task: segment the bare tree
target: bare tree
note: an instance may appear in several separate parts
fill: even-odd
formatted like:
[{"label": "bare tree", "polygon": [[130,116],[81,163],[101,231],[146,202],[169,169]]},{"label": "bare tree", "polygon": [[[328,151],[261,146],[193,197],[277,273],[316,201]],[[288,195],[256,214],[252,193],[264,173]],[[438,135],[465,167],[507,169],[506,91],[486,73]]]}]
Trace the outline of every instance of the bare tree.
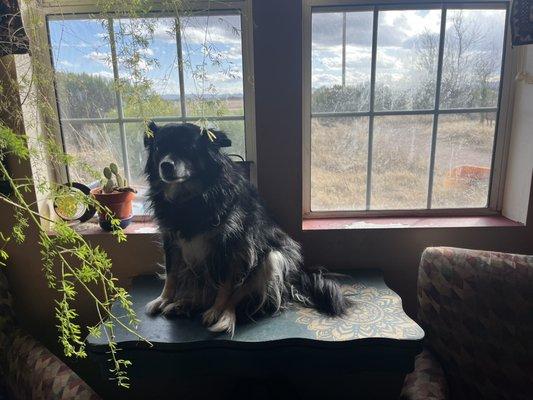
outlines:
[{"label": "bare tree", "polygon": [[417,70],[426,73],[436,71],[439,46],[439,35],[430,31],[426,28],[415,43],[416,56],[415,63]]},{"label": "bare tree", "polygon": [[[491,28],[472,18],[468,18],[463,10],[456,10],[448,14],[447,27],[445,35],[440,98],[443,105],[450,108],[461,107],[484,107],[492,105],[497,92],[494,76],[497,76],[499,63],[498,56],[499,52],[494,38],[487,34]],[[421,76],[425,76],[427,81],[420,86],[421,91],[418,95],[423,98],[429,95],[434,96],[435,85],[434,81],[439,49],[439,35],[425,30],[418,38],[416,47],[417,51],[416,64]],[[488,51],[482,47],[492,40],[492,50]]]}]

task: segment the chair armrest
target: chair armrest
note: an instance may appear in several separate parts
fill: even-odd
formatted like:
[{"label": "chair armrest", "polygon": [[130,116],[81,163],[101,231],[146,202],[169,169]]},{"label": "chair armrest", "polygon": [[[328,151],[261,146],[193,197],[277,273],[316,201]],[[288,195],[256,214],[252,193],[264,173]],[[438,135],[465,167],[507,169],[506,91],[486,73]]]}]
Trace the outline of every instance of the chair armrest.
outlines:
[{"label": "chair armrest", "polygon": [[533,390],[533,347],[531,343],[533,332],[533,256],[497,252],[444,247],[435,247],[425,249],[421,259],[418,280],[418,319],[426,334],[425,345],[437,357],[445,371],[452,398],[491,399],[529,399]]},{"label": "chair armrest", "polygon": [[406,376],[400,398],[402,400],[445,400],[449,398],[449,394],[447,382],[442,368],[440,364],[434,356],[429,350],[425,349],[415,359],[415,366],[414,371]]},{"label": "chair armrest", "polygon": [[12,398],[16,400],[24,400],[28,399],[39,400],[96,400],[101,399],[83,380],[62,361],[29,335],[18,329],[14,334],[12,342],[7,354],[8,364],[7,376],[5,377],[7,388]]}]

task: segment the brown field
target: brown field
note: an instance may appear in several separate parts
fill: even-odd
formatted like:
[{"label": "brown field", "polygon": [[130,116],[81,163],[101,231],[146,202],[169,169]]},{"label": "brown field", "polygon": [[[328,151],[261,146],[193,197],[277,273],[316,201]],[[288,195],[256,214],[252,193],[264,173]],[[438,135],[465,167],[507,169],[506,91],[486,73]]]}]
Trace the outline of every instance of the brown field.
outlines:
[{"label": "brown field", "polygon": [[[119,126],[117,123],[65,124],[63,126],[63,132],[67,152],[75,157],[77,162],[69,168],[71,180],[87,184],[91,183],[98,179],[101,175],[103,168],[113,162],[117,163],[119,168],[123,168],[123,160]],[[146,184],[143,172],[146,157],[143,143],[144,127],[142,123],[132,123],[124,123],[129,165],[131,174],[131,184],[138,188],[142,189]],[[229,153],[245,156],[244,120],[235,121],[212,121],[211,125],[213,129],[225,130],[232,141],[232,147],[223,150]],[[223,115],[229,115],[244,116],[242,98],[230,98],[221,102],[223,109]],[[215,109],[214,104],[210,103],[206,106],[206,112],[210,117],[218,114],[209,108]],[[179,117],[175,117],[177,123]],[[198,104],[195,109],[199,109]],[[89,171],[89,167],[94,171]]]},{"label": "brown field", "polygon": [[[432,123],[432,116],[388,116],[375,118],[373,139],[371,209],[379,210],[408,209],[422,209],[426,206]],[[312,120],[312,135],[311,206],[313,211],[340,210],[365,210],[368,145],[368,117],[356,118],[323,118]],[[494,126],[490,121],[482,121],[479,115],[440,115],[435,160],[435,172],[432,203],[434,208],[486,207],[489,177],[449,177],[450,171],[459,166],[491,167]]]},{"label": "brown field", "polygon": [[[426,207],[431,136],[433,121],[432,116],[421,115],[417,116],[391,116],[375,118],[373,139],[371,209],[376,210],[411,209],[422,209]],[[368,117],[343,117],[339,118],[315,118],[312,123],[311,207],[313,211],[342,210],[365,210],[368,146]],[[486,207],[489,181],[489,175],[458,176],[456,172],[473,167],[477,169],[490,168],[494,130],[493,116],[482,120],[479,114],[464,114],[460,115],[440,115],[438,128],[432,204],[434,208]],[[118,124],[85,124],[64,126],[67,151],[76,156],[78,160],[94,168],[98,176],[105,165],[114,162],[122,166],[122,157]],[[143,129],[142,124],[129,123],[125,124],[132,184],[141,189],[146,184],[142,173],[145,157],[145,151],[142,143]],[[244,121],[221,121],[214,127],[227,131],[233,142],[233,146],[228,152],[244,155]],[[72,180],[86,183],[94,182],[95,176],[79,165],[70,169]],[[242,100],[235,98],[226,101],[227,110],[234,115],[243,115]]]}]

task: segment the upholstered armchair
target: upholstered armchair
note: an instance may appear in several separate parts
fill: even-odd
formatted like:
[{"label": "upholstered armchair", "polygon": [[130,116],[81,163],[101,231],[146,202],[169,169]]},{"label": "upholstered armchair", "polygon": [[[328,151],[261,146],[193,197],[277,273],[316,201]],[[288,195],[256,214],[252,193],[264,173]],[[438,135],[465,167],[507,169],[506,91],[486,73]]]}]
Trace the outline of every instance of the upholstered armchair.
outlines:
[{"label": "upholstered armchair", "polygon": [[447,399],[533,399],[533,256],[529,256],[452,248],[440,247],[425,249],[421,259],[418,280],[419,321],[426,333],[425,349],[416,359],[414,372],[406,377],[401,398],[410,400]]},{"label": "upholstered armchair", "polygon": [[18,400],[96,400],[100,397],[75,373],[65,364],[37,341],[17,326],[15,316],[13,312],[11,295],[8,289],[7,280],[4,274],[0,272],[0,399],[7,395],[7,399]]}]

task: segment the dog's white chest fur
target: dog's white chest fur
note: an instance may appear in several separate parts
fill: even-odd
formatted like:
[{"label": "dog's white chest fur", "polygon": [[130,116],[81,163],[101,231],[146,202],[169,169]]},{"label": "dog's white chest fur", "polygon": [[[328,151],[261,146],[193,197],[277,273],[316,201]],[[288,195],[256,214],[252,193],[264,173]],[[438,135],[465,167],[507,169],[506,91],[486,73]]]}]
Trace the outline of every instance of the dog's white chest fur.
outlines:
[{"label": "dog's white chest fur", "polygon": [[193,267],[203,263],[209,253],[209,244],[208,237],[204,234],[195,236],[189,241],[178,236],[177,243],[181,250],[183,259],[186,264],[190,267]]}]

